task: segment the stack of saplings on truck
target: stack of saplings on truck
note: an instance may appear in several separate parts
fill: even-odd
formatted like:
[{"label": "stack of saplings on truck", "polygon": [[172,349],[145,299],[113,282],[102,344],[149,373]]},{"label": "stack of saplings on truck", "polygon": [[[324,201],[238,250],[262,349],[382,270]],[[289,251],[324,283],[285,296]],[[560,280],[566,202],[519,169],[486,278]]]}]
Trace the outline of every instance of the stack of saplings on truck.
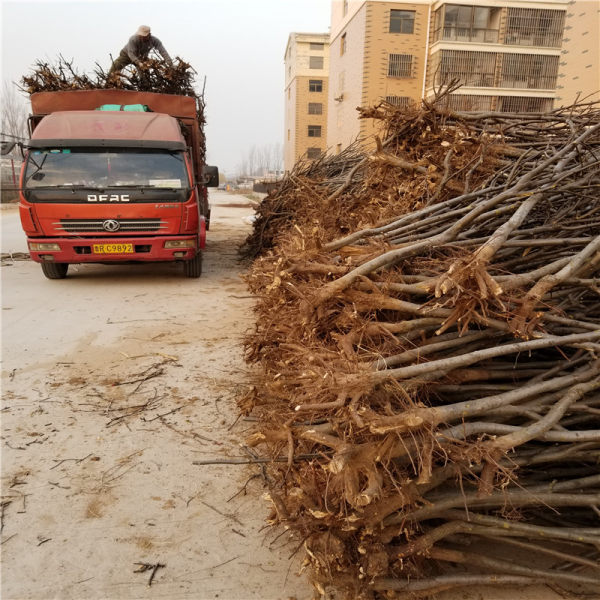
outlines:
[{"label": "stack of saplings on truck", "polygon": [[70,263],[120,263],[166,261],[181,261],[186,277],[200,277],[202,268],[202,257],[210,216],[206,186],[218,186],[218,169],[204,165],[204,140],[197,97],[115,89],[71,90],[32,93],[31,135],[21,175],[20,215],[32,259],[41,263],[44,274],[51,279],[65,278]]}]

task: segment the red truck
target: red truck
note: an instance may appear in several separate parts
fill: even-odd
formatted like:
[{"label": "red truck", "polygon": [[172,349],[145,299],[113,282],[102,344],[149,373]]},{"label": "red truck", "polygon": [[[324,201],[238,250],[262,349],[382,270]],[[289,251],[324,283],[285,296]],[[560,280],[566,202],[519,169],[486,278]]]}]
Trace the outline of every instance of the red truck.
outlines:
[{"label": "red truck", "polygon": [[40,263],[45,276],[51,279],[66,278],[69,263],[119,263],[169,261],[182,261],[185,276],[199,278],[202,268],[202,257],[210,216],[207,186],[218,186],[218,169],[204,165],[204,142],[202,125],[198,119],[197,98],[186,96],[109,89],[99,90],[42,92],[31,95],[30,138],[21,174],[19,207],[22,226],[27,236],[31,259]]}]

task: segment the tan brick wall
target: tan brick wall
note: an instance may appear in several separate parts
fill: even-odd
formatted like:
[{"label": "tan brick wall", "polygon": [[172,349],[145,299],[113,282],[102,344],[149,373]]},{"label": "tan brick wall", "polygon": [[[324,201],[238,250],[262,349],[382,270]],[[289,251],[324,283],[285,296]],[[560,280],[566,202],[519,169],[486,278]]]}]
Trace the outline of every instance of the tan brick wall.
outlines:
[{"label": "tan brick wall", "polygon": [[[329,34],[292,33],[289,38],[284,59],[285,73],[285,81],[284,168],[287,172],[292,169],[297,160],[311,147],[326,151],[327,105],[328,75],[329,69]],[[308,102],[322,103],[322,115],[308,115]],[[321,80],[323,84],[323,92],[309,92],[309,80]],[[310,56],[323,57],[323,68],[310,68]],[[321,126],[321,137],[308,137],[308,125]],[[311,42],[324,44],[322,50],[311,48]]]},{"label": "tan brick wall", "polygon": [[[324,152],[327,150],[327,108],[328,86],[328,77],[322,77],[312,76],[308,77],[297,77],[296,113],[296,134],[294,154],[294,162],[298,160],[310,147],[319,148]],[[309,81],[313,79],[321,79],[323,82],[323,92],[309,92]],[[322,115],[308,114],[308,107],[309,103],[321,103],[323,111]],[[321,126],[321,137],[308,137],[308,131],[309,125]]]},{"label": "tan brick wall", "polygon": [[[369,2],[366,27],[368,32],[365,54],[365,72],[362,103],[363,107],[373,105],[388,96],[409,97],[417,102],[422,98],[423,82],[425,73],[428,23],[430,8],[428,3]],[[389,33],[390,9],[415,11],[414,33],[410,34]],[[410,78],[388,77],[389,54],[413,55],[413,72]],[[375,126],[371,120],[363,120],[361,124],[361,136],[369,136],[376,132]]]},{"label": "tan brick wall", "polygon": [[[339,20],[332,24],[332,34],[330,50],[330,114],[328,124],[328,145],[333,152],[346,147],[357,138],[363,139],[376,132],[376,125],[371,121],[358,119],[357,107],[374,105],[387,96],[408,97],[417,101],[421,98],[424,77],[429,8],[429,1],[413,3],[370,1],[349,3],[348,17],[341,18],[340,7],[335,5],[333,13]],[[413,77],[408,78],[388,77],[389,54],[408,54],[414,57]],[[389,33],[390,9],[415,11],[414,33]],[[347,47],[346,53],[340,57],[341,37],[346,33]],[[336,101],[340,96],[340,78],[344,81],[343,99]]]},{"label": "tan brick wall", "polygon": [[567,106],[574,102],[577,96],[584,97],[590,96],[590,100],[600,100],[600,2],[596,0],[578,0],[573,4],[568,5],[558,78],[556,106]]}]

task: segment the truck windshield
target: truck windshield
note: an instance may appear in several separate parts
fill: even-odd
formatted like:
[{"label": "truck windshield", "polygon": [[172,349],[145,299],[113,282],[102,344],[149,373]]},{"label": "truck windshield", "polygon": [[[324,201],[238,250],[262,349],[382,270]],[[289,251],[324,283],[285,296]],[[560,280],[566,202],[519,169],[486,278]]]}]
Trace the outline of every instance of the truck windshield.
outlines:
[{"label": "truck windshield", "polygon": [[57,149],[35,149],[30,152],[27,162],[25,174],[25,188],[32,189],[59,186],[68,186],[92,188],[121,187],[189,188],[190,184],[185,165],[183,153],[151,149],[115,149],[59,148]]}]

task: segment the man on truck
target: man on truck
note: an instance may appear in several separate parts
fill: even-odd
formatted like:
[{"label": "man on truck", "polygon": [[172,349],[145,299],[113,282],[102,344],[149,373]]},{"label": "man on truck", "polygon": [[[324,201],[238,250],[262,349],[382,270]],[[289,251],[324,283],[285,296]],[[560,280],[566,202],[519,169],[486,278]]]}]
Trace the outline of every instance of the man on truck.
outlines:
[{"label": "man on truck", "polygon": [[151,35],[151,30],[149,26],[145,25],[141,25],[136,32],[128,41],[121,51],[119,57],[113,61],[109,73],[110,74],[120,71],[128,65],[135,64],[138,68],[142,66],[145,60],[147,60],[149,52],[155,48],[165,61],[172,67],[172,61],[168,53],[159,39]]}]

